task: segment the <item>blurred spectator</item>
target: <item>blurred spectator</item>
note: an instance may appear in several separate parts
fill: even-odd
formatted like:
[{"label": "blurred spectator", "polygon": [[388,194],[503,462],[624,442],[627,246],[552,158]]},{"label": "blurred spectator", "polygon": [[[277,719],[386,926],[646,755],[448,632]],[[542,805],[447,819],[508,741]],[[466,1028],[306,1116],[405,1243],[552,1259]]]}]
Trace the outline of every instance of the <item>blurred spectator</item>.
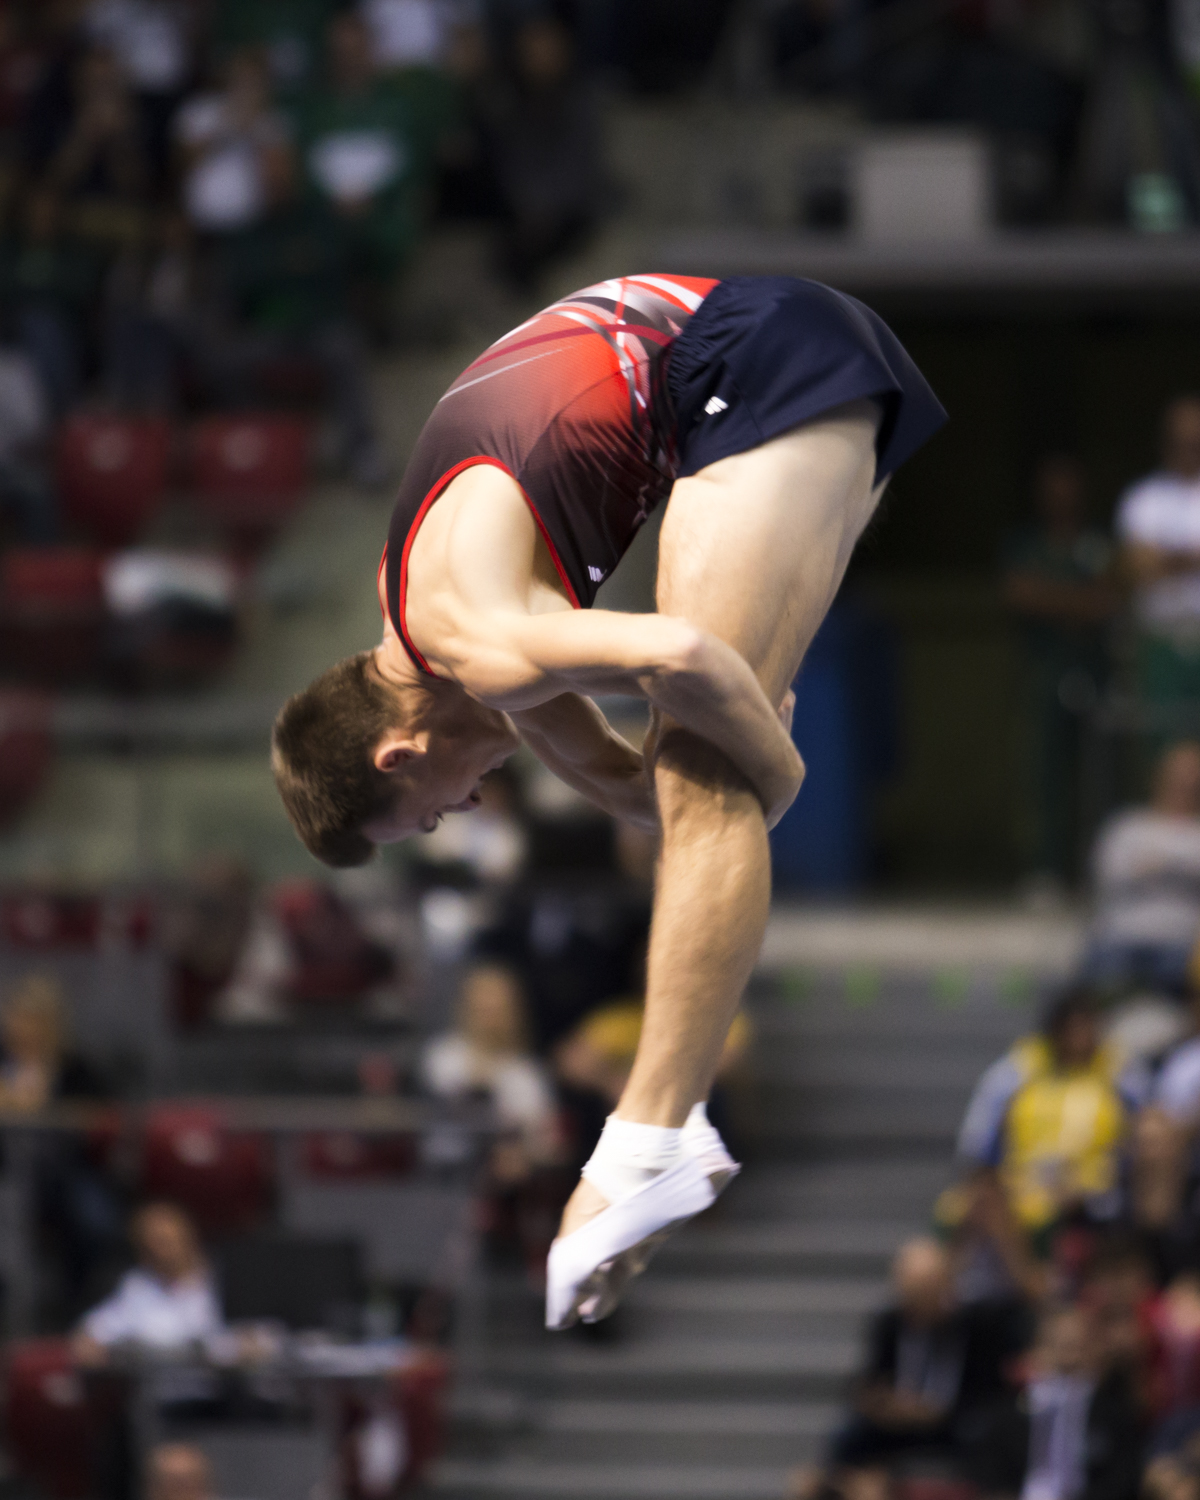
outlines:
[{"label": "blurred spectator", "polygon": [[293,1007],[361,1007],[395,1014],[404,977],[396,952],[372,933],[350,904],[324,882],[296,879],[276,883],[257,904],[229,979],[209,1001],[212,1011],[225,1021],[252,1022],[286,1019]]},{"label": "blurred spectator", "polygon": [[23,542],[36,544],[54,541],[60,531],[57,500],[44,459],[50,426],[46,400],[36,370],[26,353],[22,349],[0,347],[0,509],[10,530]]},{"label": "blurred spectator", "polygon": [[223,57],[234,51],[250,47],[261,49],[266,57],[276,89],[290,93],[311,83],[317,74],[325,28],[331,15],[339,8],[337,0],[217,0],[213,7],[212,36],[218,55]]},{"label": "blurred spectator", "polygon": [[1191,1033],[1168,1051],[1154,1077],[1150,1098],[1135,1122],[1131,1186],[1135,1220],[1156,1244],[1164,1272],[1179,1269],[1181,1251],[1185,1264],[1200,1233],[1195,1196],[1196,1174],[1194,1142],[1200,1117],[1200,998],[1193,986],[1191,998]]},{"label": "blurred spectator", "polygon": [[204,233],[231,233],[261,222],[292,191],[293,163],[287,119],[272,106],[269,76],[265,60],[259,51],[245,50],[233,54],[226,66],[224,91],[195,95],[180,108],[172,126],[182,161],[182,202],[193,228]]},{"label": "blurred spectator", "polygon": [[147,1456],[145,1477],[147,1500],[216,1500],[211,1466],[207,1457],[200,1449],[186,1443],[165,1443],[153,1448]]},{"label": "blurred spectator", "polygon": [[429,1041],[422,1059],[421,1072],[426,1088],[440,1098],[461,1099],[476,1093],[490,1099],[503,1137],[493,1149],[491,1165],[495,1181],[508,1186],[528,1177],[534,1169],[557,1161],[560,1156],[556,1102],[546,1071],[533,1055],[529,1046],[527,1004],[518,978],[511,970],[495,964],[478,964],[465,975],[461,987],[455,1029]]},{"label": "blurred spectator", "polygon": [[[62,1294],[68,1308],[75,1308],[93,1279],[105,1270],[121,1242],[121,1214],[118,1195],[89,1150],[87,1141],[70,1134],[52,1133],[36,1138],[32,1166],[38,1218],[63,1277]],[[62,989],[52,975],[28,975],[8,994],[0,1019],[0,1109],[32,1113],[62,1100],[101,1100],[108,1094],[103,1081],[81,1055],[70,1049]]]},{"label": "blurred spectator", "polygon": [[1175,1274],[1154,1301],[1148,1317],[1153,1343],[1152,1385],[1149,1393],[1151,1411],[1158,1425],[1169,1422],[1178,1426],[1181,1418],[1200,1430],[1200,1273],[1193,1267]]},{"label": "blurred spectator", "polygon": [[53,977],[32,973],[15,987],[6,1000],[0,1022],[4,1053],[0,1062],[0,1107],[32,1112],[60,1099],[102,1098],[106,1092],[101,1081],[80,1055],[69,1051],[62,989]]},{"label": "blurred spectator", "polygon": [[1022,1500],[1134,1500],[1139,1488],[1142,1451],[1141,1418],[1128,1368],[1109,1359],[1084,1309],[1058,1306],[1043,1313],[1025,1387],[997,1405],[988,1425],[972,1445],[971,1472],[985,1495],[1019,1495]]},{"label": "blurred spectator", "polygon": [[853,1500],[884,1500],[889,1492],[888,1468],[900,1458],[945,1464],[962,1460],[966,1435],[1003,1392],[1006,1366],[1024,1343],[1024,1320],[1009,1307],[963,1306],[956,1301],[950,1255],[935,1239],[910,1239],[897,1253],[892,1267],[894,1303],[876,1316],[869,1332],[866,1362],[856,1381],[852,1415],[832,1440],[828,1471],[796,1474],[791,1487],[795,1500],[807,1500],[829,1490]]},{"label": "blurred spectator", "polygon": [[1106,1365],[1120,1366],[1128,1371],[1140,1408],[1147,1410],[1154,1399],[1156,1350],[1153,1329],[1157,1291],[1154,1267],[1138,1233],[1115,1231],[1100,1240],[1082,1274],[1078,1301],[1089,1317],[1098,1353]]},{"label": "blurred spectator", "polygon": [[110,617],[108,648],[109,669],[118,683],[125,688],[153,688],[195,686],[224,664],[236,643],[238,631],[239,578],[229,560],[215,555],[142,547],[121,550],[106,557],[102,574],[105,605]]},{"label": "blurred spectator", "polygon": [[[183,1352],[220,1332],[223,1321],[212,1277],[192,1222],[182,1210],[168,1203],[153,1203],[141,1208],[132,1221],[130,1233],[139,1265],[127,1273],[111,1296],[86,1315],[73,1339],[74,1358],[83,1368],[98,1368],[108,1363],[115,1350],[123,1347],[142,1348],[158,1352]],[[205,1394],[210,1385],[205,1377]]]},{"label": "blurred spectator", "polygon": [[1025,1037],[983,1074],[973,1093],[959,1136],[958,1154],[971,1175],[961,1199],[952,1194],[943,1206],[982,1241],[982,1254],[994,1256],[1011,1286],[1037,1296],[1045,1290],[1045,1265],[1058,1231],[1070,1221],[1101,1225],[1111,1222],[1120,1209],[1119,1178],[1120,1152],[1131,1115],[1143,1099],[1147,1082],[1140,1067],[1124,1067],[1121,1056],[1101,1042],[1098,1008],[1093,994],[1083,987],[1067,991],[1051,1006],[1040,1033]]},{"label": "blurred spectator", "polygon": [[164,181],[168,155],[169,121],[193,70],[191,24],[196,10],[184,0],[90,0],[84,11],[83,32],[93,43],[108,49],[117,60],[138,102],[142,137],[153,182],[159,187]]},{"label": "blurred spectator", "polygon": [[1173,400],[1164,414],[1162,432],[1162,469],[1130,487],[1121,498],[1115,522],[1125,565],[1134,584],[1134,605],[1138,629],[1138,688],[1147,704],[1167,706],[1191,702],[1200,697],[1200,396],[1185,395]]},{"label": "blurred spectator", "polygon": [[146,207],[150,181],[150,163],[143,144],[136,107],[116,58],[105,48],[93,47],[80,55],[72,71],[71,105],[44,160],[42,183],[62,201],[68,217],[69,230],[99,244],[118,246],[138,240],[146,226]]},{"label": "blurred spectator", "polygon": [[494,92],[488,112],[489,153],[493,163],[505,225],[500,250],[502,268],[518,289],[531,290],[544,269],[555,259],[577,249],[599,220],[604,185],[599,117],[590,89],[577,71],[570,32],[551,15],[536,15],[520,25],[512,38],[509,76]]},{"label": "blurred spectator", "polygon": [[308,182],[330,214],[328,232],[339,234],[348,244],[356,275],[371,284],[377,295],[387,290],[413,251],[422,222],[421,190],[425,187],[429,164],[421,161],[410,109],[398,87],[375,71],[368,28],[359,15],[344,12],[330,22],[327,33],[327,76],[323,85],[311,91],[297,109]]},{"label": "blurred spectator", "polygon": [[29,193],[18,230],[4,247],[1,292],[6,323],[36,370],[51,417],[62,418],[81,397],[88,327],[101,292],[106,259],[99,248],[64,229],[62,208],[55,193],[41,187]]},{"label": "blurred spectator", "polygon": [[450,31],[457,20],[460,7],[451,0],[361,0],[359,10],[369,30],[375,66],[384,71],[422,65],[432,67],[441,65],[447,48]]},{"label": "blurred spectator", "polygon": [[1069,454],[1051,454],[1039,462],[1033,480],[1034,522],[1009,544],[1003,563],[1002,586],[1005,603],[1019,624],[1025,664],[1028,724],[1033,736],[1031,773],[1035,831],[1032,869],[1038,877],[1061,883],[1071,880],[1077,861],[1079,760],[1083,710],[1103,687],[1107,677],[1105,627],[1118,606],[1119,596],[1112,581],[1113,547],[1103,532],[1087,524],[1085,480],[1081,464]]},{"label": "blurred spectator", "polygon": [[1089,70],[1088,91],[1079,132],[1074,187],[1077,211],[1093,221],[1128,225],[1137,230],[1155,232],[1178,230],[1200,222],[1200,162],[1195,115],[1170,47],[1169,8],[1147,0],[1095,0],[1089,8],[1099,50]]},{"label": "blurred spectator", "polygon": [[176,1023],[187,1029],[211,1018],[218,994],[230,982],[249,936],[253,912],[253,880],[245,864],[232,856],[210,855],[195,862],[180,890],[166,902],[161,929],[163,946],[173,966],[174,990],[174,1011]]},{"label": "blurred spectator", "polygon": [[1142,984],[1181,994],[1186,985],[1189,959],[1200,935],[1200,744],[1188,741],[1167,746],[1156,765],[1150,805],[1115,813],[1100,830],[1092,855],[1093,914],[1082,972],[1089,982],[1117,990]]}]

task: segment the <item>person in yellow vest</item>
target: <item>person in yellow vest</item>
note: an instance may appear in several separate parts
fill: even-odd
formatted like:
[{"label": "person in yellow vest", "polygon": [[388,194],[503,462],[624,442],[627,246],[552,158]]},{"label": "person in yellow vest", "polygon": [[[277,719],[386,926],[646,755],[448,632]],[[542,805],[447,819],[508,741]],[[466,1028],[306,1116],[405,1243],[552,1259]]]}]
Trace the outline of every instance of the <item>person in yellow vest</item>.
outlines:
[{"label": "person in yellow vest", "polygon": [[1103,1040],[1100,1009],[1091,990],[1076,986],[1051,1004],[1040,1031],[1022,1038],[983,1074],[974,1092],[960,1132],[957,1152],[968,1172],[964,1184],[943,1197],[938,1206],[941,1219],[972,1229],[990,1248],[997,1275],[1034,1296],[1044,1290],[1045,1266],[1056,1232],[1067,1219],[1081,1218],[1098,1224],[1113,1220],[1121,1207],[1120,1165],[1129,1127],[1146,1094],[1148,1081],[1143,1065],[1128,1062],[1119,1050]]}]

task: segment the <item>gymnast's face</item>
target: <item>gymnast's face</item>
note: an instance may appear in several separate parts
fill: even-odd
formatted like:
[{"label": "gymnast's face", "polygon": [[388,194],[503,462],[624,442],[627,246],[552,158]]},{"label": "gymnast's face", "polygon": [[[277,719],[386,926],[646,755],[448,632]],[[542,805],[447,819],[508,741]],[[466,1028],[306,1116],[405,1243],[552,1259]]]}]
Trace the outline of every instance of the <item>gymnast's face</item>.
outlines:
[{"label": "gymnast's face", "polygon": [[421,832],[432,832],[448,813],[473,811],[481,802],[481,779],[510,757],[521,743],[508,715],[481,705],[463,693],[439,694],[415,723],[388,731],[374,749],[374,766],[395,782],[395,795],[390,808],[369,821],[362,830],[375,844],[394,843]]}]

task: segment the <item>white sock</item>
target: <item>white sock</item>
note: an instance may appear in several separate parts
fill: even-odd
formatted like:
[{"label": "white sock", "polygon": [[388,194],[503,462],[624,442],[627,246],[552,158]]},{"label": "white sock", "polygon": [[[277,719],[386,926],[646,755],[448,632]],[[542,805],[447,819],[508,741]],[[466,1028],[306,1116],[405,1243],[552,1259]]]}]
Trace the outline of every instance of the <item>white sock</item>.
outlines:
[{"label": "white sock", "polygon": [[634,1123],[610,1114],[595,1149],[582,1174],[604,1197],[609,1204],[619,1201],[676,1163],[681,1153],[681,1129]]},{"label": "white sock", "polygon": [[713,1128],[707,1116],[705,1101],[701,1101],[693,1106],[682,1128],[682,1136],[684,1140],[700,1137],[706,1137]]}]

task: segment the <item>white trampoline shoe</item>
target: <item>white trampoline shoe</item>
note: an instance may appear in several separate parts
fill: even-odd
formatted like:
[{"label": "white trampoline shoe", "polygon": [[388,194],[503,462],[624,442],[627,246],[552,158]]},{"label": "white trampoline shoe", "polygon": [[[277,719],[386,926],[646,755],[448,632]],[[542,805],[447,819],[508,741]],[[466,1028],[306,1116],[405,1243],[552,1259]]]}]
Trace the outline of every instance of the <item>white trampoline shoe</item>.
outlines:
[{"label": "white trampoline shoe", "polygon": [[553,1330],[567,1329],[579,1319],[592,1324],[612,1313],[629,1282],[643,1271],[654,1253],[676,1228],[713,1204],[717,1195],[706,1162],[685,1149],[676,1163],[604,1210],[573,1232],[552,1242],[547,1265],[546,1327]]},{"label": "white trampoline shoe", "polygon": [[702,1108],[693,1111],[681,1131],[680,1143],[684,1153],[699,1162],[708,1176],[714,1190],[714,1197],[720,1194],[740,1171],[742,1166],[732,1158],[718,1132],[708,1120]]}]

